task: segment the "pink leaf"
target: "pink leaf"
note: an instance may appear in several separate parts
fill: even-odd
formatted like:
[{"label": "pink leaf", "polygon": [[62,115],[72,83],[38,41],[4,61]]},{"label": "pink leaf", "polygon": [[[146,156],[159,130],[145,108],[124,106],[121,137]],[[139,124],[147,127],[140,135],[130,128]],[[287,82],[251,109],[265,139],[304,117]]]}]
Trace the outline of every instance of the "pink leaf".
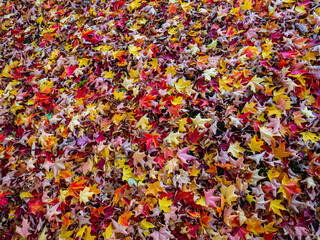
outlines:
[{"label": "pink leaf", "polygon": [[205,196],[206,204],[209,208],[209,206],[216,208],[217,207],[216,204],[217,201],[220,201],[221,198],[217,196],[213,196],[213,194],[216,189],[212,189],[206,192],[205,190]]},{"label": "pink leaf", "polygon": [[30,225],[27,219],[23,218],[22,225],[22,227],[18,227],[17,225],[16,230],[16,232],[22,236],[23,238],[27,238],[30,233],[29,234],[28,229],[30,228],[29,224]]},{"label": "pink leaf", "polygon": [[187,164],[187,160],[194,160],[197,158],[193,156],[187,154],[189,150],[192,147],[187,147],[180,150],[179,148],[177,155],[181,160],[184,164]]}]

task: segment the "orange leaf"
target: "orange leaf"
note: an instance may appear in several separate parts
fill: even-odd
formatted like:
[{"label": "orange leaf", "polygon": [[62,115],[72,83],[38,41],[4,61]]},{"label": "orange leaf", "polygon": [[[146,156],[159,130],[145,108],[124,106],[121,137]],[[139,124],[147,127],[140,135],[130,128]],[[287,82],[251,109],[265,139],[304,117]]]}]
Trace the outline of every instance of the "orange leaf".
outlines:
[{"label": "orange leaf", "polygon": [[124,213],[119,217],[118,222],[120,224],[124,226],[128,226],[128,221],[132,215],[135,215],[130,211],[128,211]]},{"label": "orange leaf", "polygon": [[208,227],[210,226],[208,224],[212,219],[214,219],[206,215],[209,213],[205,212],[201,214],[200,215],[200,221],[201,225]]},{"label": "orange leaf", "polygon": [[160,181],[150,184],[148,184],[148,188],[145,193],[145,195],[151,194],[155,196],[156,198],[158,194],[158,192],[160,192],[165,191],[163,187],[159,185]]},{"label": "orange leaf", "polygon": [[289,179],[287,175],[286,174],[282,180],[281,184],[282,184],[279,190],[277,191],[283,193],[286,198],[290,203],[291,200],[291,196],[292,194],[301,193],[301,188],[297,187],[299,186],[297,185],[299,180],[297,179]]},{"label": "orange leaf", "polygon": [[277,149],[272,141],[271,146],[272,150],[272,154],[277,158],[281,160],[285,157],[287,157],[292,153],[290,152],[286,152],[285,149],[285,142],[280,143],[278,148]]},{"label": "orange leaf", "polygon": [[248,219],[246,223],[247,223],[247,225],[246,230],[253,233],[254,235],[258,236],[262,233],[264,233],[264,229],[261,225],[261,224],[260,220],[256,219],[250,220],[252,219]]}]

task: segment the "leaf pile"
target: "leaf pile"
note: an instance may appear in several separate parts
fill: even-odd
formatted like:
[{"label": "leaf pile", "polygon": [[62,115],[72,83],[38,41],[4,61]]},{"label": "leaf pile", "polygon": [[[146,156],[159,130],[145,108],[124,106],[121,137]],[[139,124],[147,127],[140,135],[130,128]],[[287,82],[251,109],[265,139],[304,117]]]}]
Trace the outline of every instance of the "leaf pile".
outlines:
[{"label": "leaf pile", "polygon": [[315,239],[320,237],[319,223],[320,165],[320,59],[320,2],[316,0],[213,0],[192,1],[100,0],[9,0],[0,2],[0,165],[0,235],[5,239],[152,239],[156,240],[179,239]]}]

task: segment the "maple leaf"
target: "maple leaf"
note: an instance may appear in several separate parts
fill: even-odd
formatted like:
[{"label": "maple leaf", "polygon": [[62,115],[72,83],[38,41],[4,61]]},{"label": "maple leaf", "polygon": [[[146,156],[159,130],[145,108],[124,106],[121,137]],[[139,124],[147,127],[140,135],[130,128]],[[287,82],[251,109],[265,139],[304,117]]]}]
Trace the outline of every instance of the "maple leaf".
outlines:
[{"label": "maple leaf", "polygon": [[282,205],[281,204],[282,200],[271,200],[270,203],[269,211],[271,211],[271,210],[278,215],[282,217],[280,209],[281,210],[288,210]]},{"label": "maple leaf", "polygon": [[118,223],[124,226],[129,226],[128,221],[132,215],[135,215],[130,211],[126,211],[126,212],[119,216]]},{"label": "maple leaf", "polygon": [[301,188],[299,188],[298,183],[299,180],[295,179],[289,179],[287,175],[285,175],[282,180],[281,182],[281,186],[278,191],[279,192],[283,193],[286,199],[288,199],[289,203],[291,200],[292,193],[293,194],[301,193]]},{"label": "maple leaf", "polygon": [[238,158],[240,157],[240,153],[242,153],[246,150],[240,146],[240,142],[236,142],[231,144],[230,145],[227,152],[232,154],[234,157]]},{"label": "maple leaf", "polygon": [[113,229],[112,225],[114,225],[110,223],[109,225],[105,230],[103,234],[104,238],[107,239],[111,238],[113,234]]},{"label": "maple leaf", "polygon": [[251,90],[255,92],[256,94],[257,90],[258,89],[263,89],[263,87],[260,83],[264,81],[264,79],[263,78],[259,78],[255,75],[250,81],[248,84],[249,87],[250,85]]},{"label": "maple leaf", "polygon": [[210,68],[212,69],[206,69],[203,74],[203,75],[207,81],[210,81],[212,77],[215,77],[218,73],[215,68]]},{"label": "maple leaf", "polygon": [[295,57],[299,54],[299,52],[294,50],[290,50],[292,51],[282,52],[280,52],[280,55],[282,55],[282,57],[287,59],[291,59]]},{"label": "maple leaf", "polygon": [[0,206],[4,206],[3,207],[8,204],[8,200],[5,196],[11,193],[7,192],[4,193],[2,190],[0,193]]},{"label": "maple leaf", "polygon": [[146,154],[142,152],[135,152],[133,155],[134,163],[135,167],[139,162],[142,166],[143,165],[145,164],[144,157],[146,157]]},{"label": "maple leaf", "polygon": [[178,139],[182,134],[178,132],[175,133],[171,132],[170,133],[164,140],[168,142],[169,143],[179,144],[179,140]]},{"label": "maple leaf", "polygon": [[299,133],[301,134],[304,141],[307,142],[309,140],[314,143],[319,139],[320,139],[320,137],[316,135],[316,134],[309,131],[305,131],[307,132],[303,132]]},{"label": "maple leaf", "polygon": [[179,105],[183,103],[183,98],[181,97],[175,97],[172,101],[171,99],[171,103],[174,105]]},{"label": "maple leaf", "polygon": [[236,201],[238,197],[235,193],[234,195],[235,189],[236,189],[234,185],[231,185],[227,187],[223,185],[222,187],[221,185],[221,192],[224,197],[226,203],[227,203],[231,206],[233,201]]},{"label": "maple leaf", "polygon": [[1,72],[0,77],[6,77],[11,78],[11,65],[10,67],[7,63],[6,65],[2,71],[2,74]]},{"label": "maple leaf", "polygon": [[82,202],[85,203],[89,202],[89,198],[91,198],[94,194],[89,187],[85,187],[82,191],[81,190],[79,195],[80,203]]},{"label": "maple leaf", "polygon": [[113,219],[111,219],[113,227],[114,227],[114,232],[117,233],[126,234],[124,235],[128,234],[126,230],[126,227],[120,224]]},{"label": "maple leaf", "polygon": [[149,120],[147,116],[147,114],[144,115],[144,116],[140,118],[138,122],[136,123],[135,128],[139,128],[139,127],[143,129],[147,129],[148,123],[149,125]]},{"label": "maple leaf", "polygon": [[164,227],[161,227],[159,231],[155,231],[149,235],[149,236],[153,238],[153,240],[167,240],[171,237],[171,233]]},{"label": "maple leaf", "polygon": [[258,236],[262,233],[264,233],[264,229],[261,225],[261,223],[259,219],[247,219],[246,224],[247,222],[246,230],[253,233],[254,235]]},{"label": "maple leaf", "polygon": [[241,9],[245,11],[253,9],[252,8],[252,1],[248,0],[245,0],[243,5],[241,5]]},{"label": "maple leaf", "polygon": [[270,145],[272,141],[273,143],[274,141],[274,137],[277,136],[281,136],[277,133],[273,133],[273,130],[264,126],[259,128],[261,129],[260,130],[261,138]]},{"label": "maple leaf", "polygon": [[185,89],[189,86],[190,86],[192,82],[188,80],[186,81],[182,78],[181,78],[177,81],[179,82],[175,82],[175,88],[176,88],[178,92],[185,92]]},{"label": "maple leaf", "polygon": [[271,146],[272,150],[272,154],[277,158],[281,160],[285,157],[286,157],[290,156],[291,152],[286,152],[285,149],[285,144],[286,146],[285,142],[281,142],[278,147],[277,149],[272,141]]},{"label": "maple leaf", "polygon": [[147,107],[152,107],[152,104],[151,106],[150,101],[152,101],[156,99],[156,96],[148,95],[146,95],[142,97],[139,101],[140,108],[143,109],[144,107],[149,108]]},{"label": "maple leaf", "polygon": [[189,155],[188,156],[188,151],[189,151],[191,147],[185,147],[187,148],[179,149],[178,148],[177,157],[185,164],[187,164],[187,161],[190,160],[195,160],[196,158],[196,157]]},{"label": "maple leaf", "polygon": [[155,228],[155,225],[150,222],[149,222],[145,219],[144,219],[138,224],[143,228],[141,229],[149,230],[151,228]]},{"label": "maple leaf", "polygon": [[195,163],[191,169],[189,168],[188,170],[190,174],[190,176],[194,176],[194,177],[198,176],[198,175],[201,170],[197,170],[196,167]]},{"label": "maple leaf", "polygon": [[151,145],[151,143],[153,143],[155,148],[159,147],[158,146],[158,142],[157,139],[160,138],[158,135],[152,135],[147,133],[143,133],[145,137],[145,138],[141,140],[141,143],[147,142],[147,149],[148,151]]},{"label": "maple leaf", "polygon": [[169,199],[169,201],[167,197],[163,197],[165,198],[159,199],[159,208],[160,210],[166,212],[164,213],[170,212],[170,208],[168,208],[172,205],[173,201]]},{"label": "maple leaf", "polygon": [[213,218],[209,217],[207,212],[202,212],[204,213],[201,213],[199,217],[200,223],[201,225],[209,228],[210,226],[208,225],[209,223]]},{"label": "maple leaf", "polygon": [[16,232],[22,236],[22,237],[26,239],[30,234],[31,233],[27,231],[30,229],[30,224],[26,218],[23,218],[22,222],[22,226],[21,227],[17,226],[16,228]]},{"label": "maple leaf", "polygon": [[160,181],[153,183],[147,185],[148,187],[145,192],[145,195],[151,194],[156,197],[158,196],[158,192],[162,192],[165,191],[163,187],[161,186],[160,185]]},{"label": "maple leaf", "polygon": [[115,73],[110,70],[109,71],[105,71],[103,72],[103,76],[104,78],[108,78],[113,79],[115,75]]},{"label": "maple leaf", "polygon": [[187,10],[192,10],[193,8],[193,7],[189,5],[192,3],[189,3],[181,2],[181,6],[183,10],[187,12]]},{"label": "maple leaf", "polygon": [[40,199],[38,198],[36,199],[35,199],[31,201],[28,202],[28,208],[31,213],[36,214],[39,210],[39,209],[45,205],[45,203],[38,200]]},{"label": "maple leaf", "polygon": [[137,47],[133,45],[129,45],[128,48],[130,53],[132,53],[134,55],[139,55],[139,52],[137,51],[141,50],[141,47]]},{"label": "maple leaf", "polygon": [[210,207],[210,206],[215,208],[217,207],[216,202],[219,201],[220,201],[221,197],[215,196],[213,196],[213,194],[215,190],[216,189],[212,189],[208,191],[206,191],[208,192],[204,191],[205,195],[206,206]]},{"label": "maple leaf", "polygon": [[205,124],[211,121],[213,119],[202,119],[199,113],[195,118],[192,118],[193,124],[200,128],[204,129],[206,128],[204,124]]},{"label": "maple leaf", "polygon": [[249,144],[248,144],[252,151],[256,152],[260,152],[264,149],[260,147],[264,145],[264,142],[263,141],[259,141],[257,135],[255,135],[251,140]]},{"label": "maple leaf", "polygon": [[276,222],[271,222],[266,225],[264,225],[264,230],[266,234],[272,233],[278,231],[278,229],[273,227],[275,223]]}]

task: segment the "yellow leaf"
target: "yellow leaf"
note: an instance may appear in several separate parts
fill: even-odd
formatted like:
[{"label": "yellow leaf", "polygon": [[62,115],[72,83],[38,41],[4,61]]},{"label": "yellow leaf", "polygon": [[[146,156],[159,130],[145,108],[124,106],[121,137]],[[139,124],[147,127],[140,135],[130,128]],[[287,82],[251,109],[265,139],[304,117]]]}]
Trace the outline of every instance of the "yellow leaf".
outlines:
[{"label": "yellow leaf", "polygon": [[156,226],[152,224],[153,223],[147,222],[148,221],[144,218],[139,224],[142,228],[142,229],[147,230],[151,228],[153,228]]},{"label": "yellow leaf", "polygon": [[190,3],[181,3],[181,6],[183,10],[187,12],[187,10],[191,10],[194,9],[191,5],[190,7]]},{"label": "yellow leaf", "polygon": [[115,89],[113,94],[115,99],[120,100],[121,100],[125,99],[124,94],[124,92],[122,91],[119,92],[117,91]]},{"label": "yellow leaf", "polygon": [[57,57],[60,51],[57,49],[53,51],[52,51],[50,56],[49,59],[50,60],[55,60]]},{"label": "yellow leaf", "polygon": [[264,230],[259,219],[247,219],[247,222],[246,220],[247,225],[246,230],[253,233],[254,235],[258,236],[262,233],[264,233]]},{"label": "yellow leaf", "polygon": [[165,198],[159,199],[159,209],[165,212],[165,213],[170,212],[170,208],[168,208],[172,205],[173,201],[172,200],[168,200],[168,198],[167,197],[163,197]]},{"label": "yellow leaf", "polygon": [[303,5],[299,6],[301,7],[296,6],[295,11],[297,11],[299,13],[305,14],[306,13],[305,6]]},{"label": "yellow leaf", "polygon": [[140,120],[136,123],[135,128],[139,128],[139,127],[143,129],[146,129],[147,128],[149,123],[149,119],[147,118],[147,114],[146,114],[141,118],[140,119]]},{"label": "yellow leaf", "polygon": [[256,200],[255,200],[253,195],[247,194],[246,199],[249,203],[250,204],[252,204],[252,202],[256,202]]},{"label": "yellow leaf", "polygon": [[10,78],[11,77],[10,70],[11,72],[11,68],[7,63],[0,76],[1,77],[6,77]]},{"label": "yellow leaf", "polygon": [[206,201],[204,197],[202,195],[197,201],[196,199],[196,203],[201,206],[206,207],[208,207],[206,205]]},{"label": "yellow leaf", "polygon": [[191,85],[191,81],[187,80],[188,81],[184,81],[182,77],[180,80],[179,78],[179,81],[175,83],[175,88],[176,88],[178,92],[184,92],[186,87],[190,86]]},{"label": "yellow leaf", "polygon": [[247,102],[241,112],[242,113],[246,113],[250,112],[255,114],[258,113],[258,112],[255,107],[255,105],[258,103],[253,102],[249,103]]},{"label": "yellow leaf", "polygon": [[178,105],[182,103],[183,99],[181,96],[180,97],[176,97],[172,100],[171,101],[172,104],[174,105]]},{"label": "yellow leaf", "polygon": [[261,129],[260,130],[261,138],[265,141],[270,145],[272,141],[273,142],[274,142],[274,138],[272,137],[276,136],[280,136],[279,133],[274,134],[272,129],[268,128],[264,126],[259,128]]},{"label": "yellow leaf", "polygon": [[246,0],[245,0],[243,5],[241,5],[241,9],[245,11],[247,10],[251,10],[252,8],[252,1]]},{"label": "yellow leaf", "polygon": [[148,63],[151,65],[150,70],[155,70],[156,71],[158,67],[158,62],[157,58],[152,58],[152,60]]},{"label": "yellow leaf", "polygon": [[176,74],[176,71],[174,67],[167,67],[166,70],[165,75],[166,77],[169,73],[173,78]]},{"label": "yellow leaf", "polygon": [[263,149],[260,147],[264,145],[264,141],[262,141],[258,140],[258,138],[256,134],[251,140],[252,141],[248,144],[252,151],[257,152],[261,152]]},{"label": "yellow leaf", "polygon": [[28,197],[26,198],[30,198],[35,197],[29,192],[21,192],[20,195],[21,200],[22,199]]},{"label": "yellow leaf", "polygon": [[84,190],[80,191],[79,197],[80,201],[81,204],[81,202],[85,203],[89,202],[89,198],[90,198],[94,195],[93,191],[92,193],[89,187],[85,187]]},{"label": "yellow leaf", "polygon": [[130,45],[128,48],[130,53],[134,55],[139,55],[139,52],[137,51],[141,50],[141,47],[137,47],[133,45]]},{"label": "yellow leaf", "polygon": [[170,133],[164,140],[168,142],[169,143],[179,144],[179,140],[178,139],[182,134],[178,132],[175,133],[171,132]]},{"label": "yellow leaf", "polygon": [[205,127],[206,129],[205,124],[211,121],[213,119],[202,119],[199,113],[195,118],[191,118],[193,122],[193,124],[200,128],[205,129]]},{"label": "yellow leaf", "polygon": [[266,234],[272,233],[277,231],[278,229],[273,227],[273,226],[275,223],[276,222],[271,222],[266,225],[264,225],[264,230]]},{"label": "yellow leaf", "polygon": [[105,71],[104,74],[104,76],[102,77],[109,78],[113,79],[115,75],[116,74],[111,71]]},{"label": "yellow leaf", "polygon": [[36,21],[39,25],[41,25],[44,19],[42,15],[41,17],[37,18]]},{"label": "yellow leaf", "polygon": [[168,33],[168,34],[172,35],[177,34],[176,28],[177,29],[176,27],[171,27],[173,28],[169,28]]},{"label": "yellow leaf", "polygon": [[79,236],[82,237],[87,227],[86,225],[81,228],[79,230],[76,235],[77,238]]},{"label": "yellow leaf", "polygon": [[281,210],[286,210],[286,208],[282,205],[281,204],[282,200],[270,200],[270,204],[269,211],[271,210],[278,215],[282,217],[280,209]]},{"label": "yellow leaf", "polygon": [[186,130],[187,129],[183,126],[187,123],[187,118],[184,118],[180,120],[178,124],[179,128],[178,129],[179,132],[185,132]]},{"label": "yellow leaf", "polygon": [[87,227],[85,233],[84,239],[87,240],[95,240],[96,238],[96,237],[91,235],[91,227]]},{"label": "yellow leaf", "polygon": [[108,239],[111,238],[111,237],[113,233],[113,230],[111,222],[107,228],[106,227],[104,234],[103,232],[104,238]]},{"label": "yellow leaf", "polygon": [[86,66],[90,60],[91,59],[85,58],[81,58],[83,59],[78,59],[79,65],[79,67]]},{"label": "yellow leaf", "polygon": [[127,181],[131,178],[134,178],[135,176],[132,172],[133,168],[131,168],[127,166],[126,165],[123,169],[122,173],[123,173],[122,179],[123,181]]},{"label": "yellow leaf", "polygon": [[317,53],[315,52],[308,51],[308,53],[304,56],[303,60],[307,60],[309,62],[312,60],[316,60]]},{"label": "yellow leaf", "polygon": [[131,2],[129,6],[131,11],[134,11],[132,10],[139,8],[141,6],[141,2],[140,4],[141,0],[136,0],[132,2],[132,4]]},{"label": "yellow leaf", "polygon": [[227,203],[231,206],[233,201],[236,201],[238,197],[238,196],[234,194],[235,188],[235,186],[233,185],[229,185],[231,186],[227,187],[223,185],[222,187],[221,185],[221,192],[224,197],[226,203]]},{"label": "yellow leaf", "polygon": [[234,142],[236,143],[231,143],[229,147],[227,152],[232,154],[234,157],[238,158],[242,155],[239,153],[242,153],[246,150],[240,146],[240,142]]},{"label": "yellow leaf", "polygon": [[319,140],[319,136],[316,135],[316,134],[309,131],[305,132],[301,132],[300,134],[301,134],[304,141],[307,142],[309,140],[311,140],[314,144],[317,140],[318,138]]},{"label": "yellow leaf", "polygon": [[62,226],[61,231],[59,238],[62,239],[70,239],[70,237],[73,233],[73,231],[67,231],[65,227],[63,227]]},{"label": "yellow leaf", "polygon": [[156,198],[158,194],[158,192],[160,192],[164,191],[164,189],[161,185],[160,187],[160,181],[154,183],[148,184],[148,189],[146,189],[145,194],[146,195],[151,194],[155,196]]},{"label": "yellow leaf", "polygon": [[272,167],[274,168],[272,168],[268,171],[267,175],[270,181],[272,181],[274,179],[279,177],[281,173],[281,171],[280,171],[276,168]]},{"label": "yellow leaf", "polygon": [[201,170],[197,170],[196,167],[196,166],[195,163],[191,169],[188,169],[190,174],[190,176],[194,176],[194,177],[198,176],[198,175],[200,171]]}]

